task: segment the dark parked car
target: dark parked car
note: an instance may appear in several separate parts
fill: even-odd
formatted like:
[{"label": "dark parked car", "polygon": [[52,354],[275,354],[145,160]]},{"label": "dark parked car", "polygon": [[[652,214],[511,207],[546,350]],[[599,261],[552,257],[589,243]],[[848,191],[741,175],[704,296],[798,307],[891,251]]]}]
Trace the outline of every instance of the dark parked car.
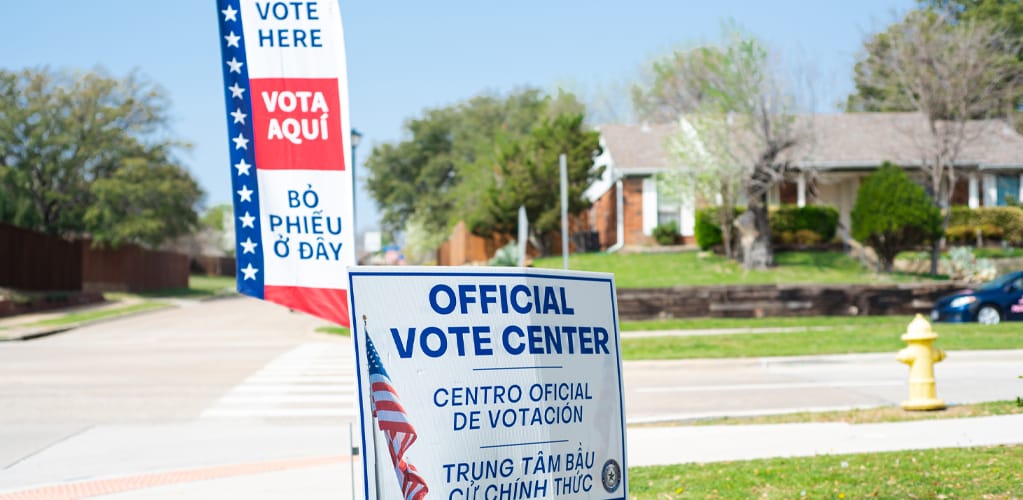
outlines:
[{"label": "dark parked car", "polygon": [[965,290],[940,298],[931,313],[932,321],[969,322],[976,321],[983,324],[996,324],[1002,321],[1023,320],[1023,271],[1017,271],[999,277],[974,289]]}]

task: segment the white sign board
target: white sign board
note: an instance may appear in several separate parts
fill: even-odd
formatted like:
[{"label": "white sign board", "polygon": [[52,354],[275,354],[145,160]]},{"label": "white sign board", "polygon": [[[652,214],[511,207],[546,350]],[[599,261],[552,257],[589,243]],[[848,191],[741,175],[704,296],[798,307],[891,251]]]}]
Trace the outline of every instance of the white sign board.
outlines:
[{"label": "white sign board", "polygon": [[356,341],[366,498],[429,498],[463,500],[545,498],[625,499],[627,491],[621,361],[615,285],[611,274],[515,268],[355,267],[349,269],[352,326]]}]

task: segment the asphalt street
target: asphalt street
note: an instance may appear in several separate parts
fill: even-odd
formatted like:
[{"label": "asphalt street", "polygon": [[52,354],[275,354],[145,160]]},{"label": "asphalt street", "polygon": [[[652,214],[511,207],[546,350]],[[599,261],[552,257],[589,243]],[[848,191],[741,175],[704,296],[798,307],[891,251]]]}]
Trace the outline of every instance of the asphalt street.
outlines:
[{"label": "asphalt street", "polygon": [[[42,485],[224,465],[316,460],[328,457],[335,462],[313,468],[344,475],[352,465],[335,463],[350,452],[349,428],[355,414],[353,352],[350,340],[313,331],[325,322],[267,303],[245,298],[231,298],[128,317],[29,341],[0,343],[0,444],[0,492]],[[897,404],[906,397],[907,368],[888,354],[751,359],[630,362],[624,363],[627,421],[633,423]],[[1012,399],[1023,393],[1023,351],[953,352],[937,368],[938,394],[950,403]],[[275,472],[301,478],[305,471]],[[638,429],[636,444],[641,444],[645,430]]]}]

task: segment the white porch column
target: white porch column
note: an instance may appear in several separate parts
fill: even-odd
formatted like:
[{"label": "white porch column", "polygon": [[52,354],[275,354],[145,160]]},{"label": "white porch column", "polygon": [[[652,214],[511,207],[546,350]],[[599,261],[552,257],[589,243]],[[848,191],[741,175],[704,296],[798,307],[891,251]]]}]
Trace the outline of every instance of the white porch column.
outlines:
[{"label": "white porch column", "polygon": [[1017,203],[1023,203],[1023,174],[1022,172],[1019,176],[1019,185],[1018,194],[1016,200]]},{"label": "white porch column", "polygon": [[806,177],[805,173],[801,172],[797,179],[797,207],[804,207],[806,204]]},{"label": "white porch column", "polygon": [[656,179],[652,177],[644,177],[642,184],[642,229],[644,235],[652,235],[653,229],[657,226],[658,203]]},{"label": "white porch column", "polygon": [[680,205],[680,216],[679,233],[683,236],[695,236],[695,193],[690,192],[687,196],[683,196]]},{"label": "white porch column", "polygon": [[977,173],[970,173],[968,179],[968,192],[969,196],[968,203],[969,208],[974,209],[980,207],[980,194]]},{"label": "white porch column", "polygon": [[997,184],[995,175],[991,174],[984,174],[982,178],[983,187],[983,206],[990,207],[997,206]]}]

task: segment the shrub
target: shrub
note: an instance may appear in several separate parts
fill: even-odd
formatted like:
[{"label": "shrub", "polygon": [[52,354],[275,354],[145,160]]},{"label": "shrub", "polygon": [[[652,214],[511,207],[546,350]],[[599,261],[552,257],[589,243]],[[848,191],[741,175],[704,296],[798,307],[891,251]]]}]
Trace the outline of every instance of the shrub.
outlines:
[{"label": "shrub", "polygon": [[851,213],[852,237],[873,247],[884,269],[890,272],[894,258],[898,253],[939,237],[941,233],[941,214],[922,187],[911,180],[902,169],[886,161],[880,169],[866,178],[858,190],[855,204]]},{"label": "shrub", "polygon": [[968,244],[975,240],[976,233],[973,227],[969,225],[950,225],[946,231],[945,236],[948,242],[954,244]]},{"label": "shrub", "polygon": [[950,216],[950,226],[967,226],[971,228],[974,239],[977,228],[981,230],[983,237],[993,239],[1000,239],[1013,243],[1023,243],[1023,209],[1014,206],[998,207],[982,207],[974,209],[961,207],[953,207]]},{"label": "shrub", "polygon": [[[719,207],[709,207],[696,210],[694,234],[697,244],[702,250],[707,250],[723,243],[722,232],[719,223]],[[736,207],[734,213],[735,217],[744,212],[743,208]]]},{"label": "shrub", "polygon": [[659,245],[671,245],[675,243],[677,235],[679,234],[678,225],[675,221],[670,221],[670,222],[658,225],[653,230],[653,236]]},{"label": "shrub", "polygon": [[839,218],[839,213],[836,208],[828,206],[809,205],[802,207],[798,207],[790,205],[785,205],[771,212],[770,217],[770,223],[772,234],[781,234],[787,232],[795,233],[801,230],[810,231],[818,235],[817,241],[831,241],[835,236]]}]

